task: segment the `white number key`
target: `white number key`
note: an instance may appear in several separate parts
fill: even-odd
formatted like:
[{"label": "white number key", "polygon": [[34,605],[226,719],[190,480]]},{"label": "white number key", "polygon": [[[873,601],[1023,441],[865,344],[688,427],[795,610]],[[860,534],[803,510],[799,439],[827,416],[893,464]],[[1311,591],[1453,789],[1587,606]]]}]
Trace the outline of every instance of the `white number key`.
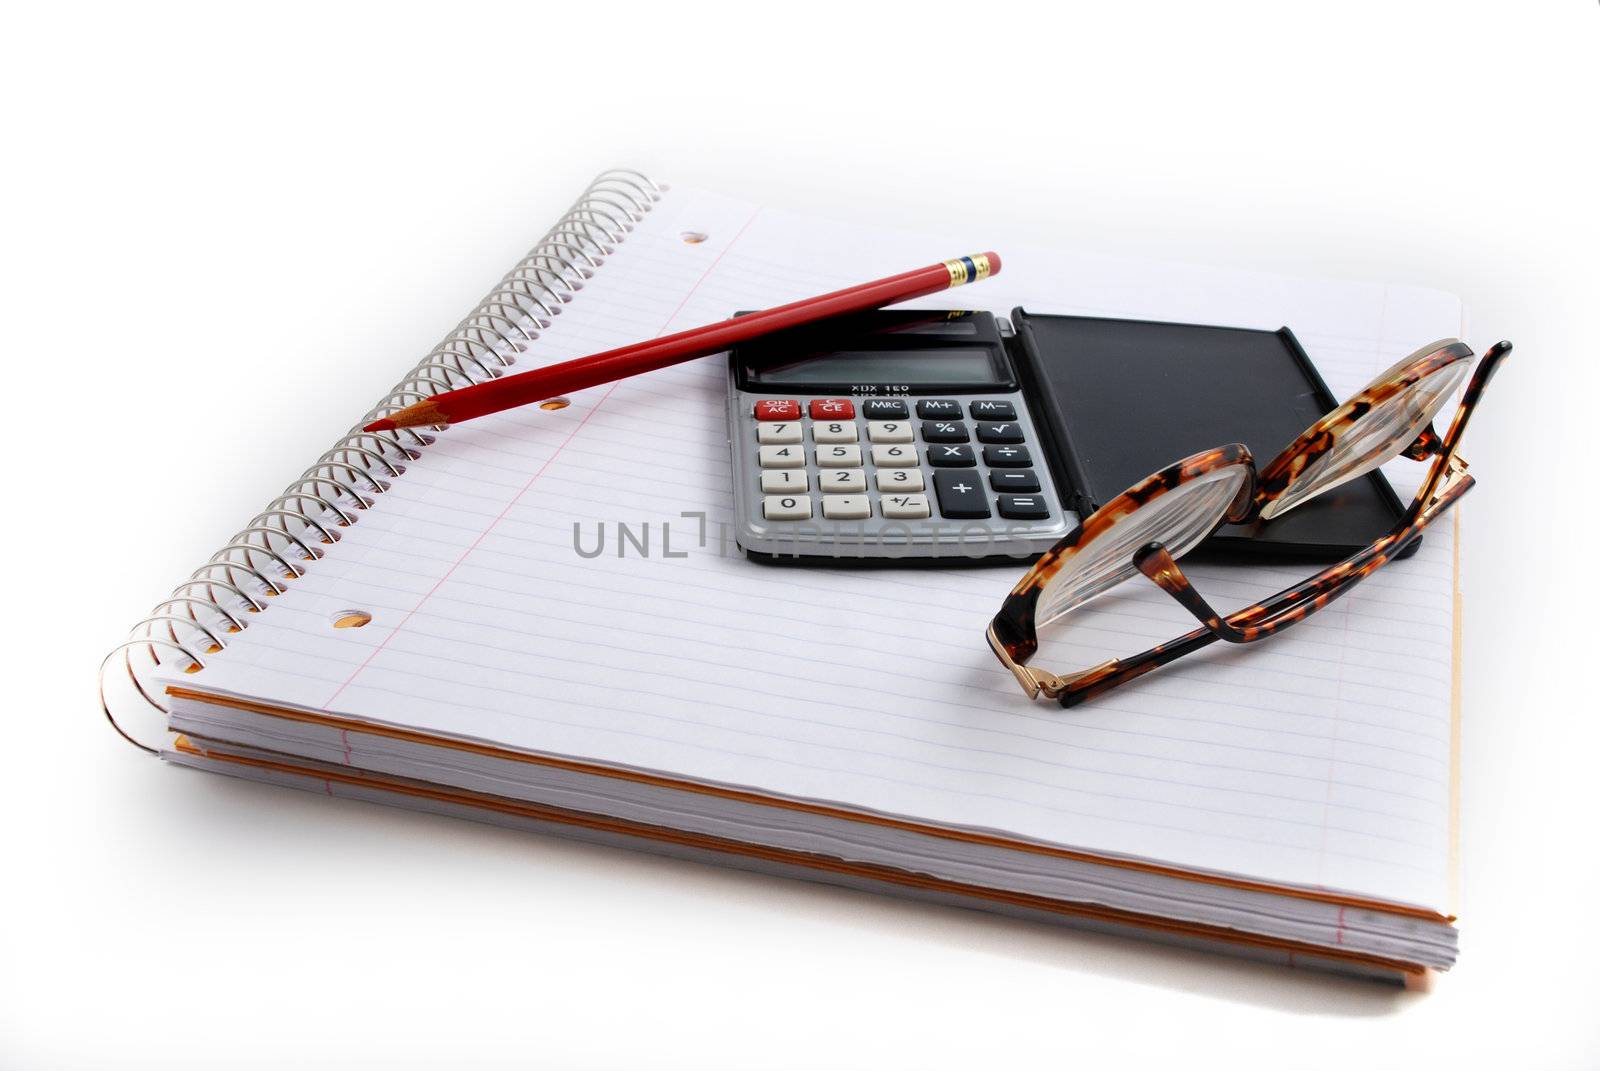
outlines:
[{"label": "white number key", "polygon": [[914,440],[911,427],[909,422],[868,421],[868,440],[874,443],[910,443]]},{"label": "white number key", "polygon": [[799,422],[761,422],[757,424],[758,442],[762,444],[790,444],[802,442],[803,429]]},{"label": "white number key", "polygon": [[790,469],[772,469],[761,472],[760,483],[762,492],[766,494],[795,494],[804,493],[809,490],[807,472]]},{"label": "white number key", "polygon": [[855,422],[831,422],[825,423],[819,422],[813,424],[813,439],[817,444],[848,443],[854,443],[858,440],[857,428]]},{"label": "white number key", "polygon": [[801,468],[805,465],[804,447],[797,445],[764,445],[759,447],[759,463],[761,468]]},{"label": "white number key", "polygon": [[820,472],[820,490],[826,493],[840,494],[861,493],[866,490],[865,472],[860,469],[829,469]]},{"label": "white number key", "polygon": [[816,447],[816,459],[819,466],[825,468],[859,468],[862,464],[861,448],[856,445],[831,445]]},{"label": "white number key", "polygon": [[920,492],[925,490],[924,477],[919,467],[909,469],[881,469],[875,473],[878,491],[885,493],[897,493]]},{"label": "white number key", "polygon": [[872,445],[872,460],[874,465],[880,468],[891,468],[914,467],[919,464],[914,446],[902,445]]},{"label": "white number key", "polygon": [[792,496],[768,495],[763,498],[763,518],[772,521],[808,520],[812,515],[811,499],[805,495]]},{"label": "white number key", "polygon": [[925,494],[887,494],[882,497],[880,505],[884,517],[891,519],[924,519],[930,516],[929,500]]},{"label": "white number key", "polygon": [[825,518],[837,520],[852,520],[869,518],[871,513],[870,500],[864,495],[823,495],[823,514]]}]

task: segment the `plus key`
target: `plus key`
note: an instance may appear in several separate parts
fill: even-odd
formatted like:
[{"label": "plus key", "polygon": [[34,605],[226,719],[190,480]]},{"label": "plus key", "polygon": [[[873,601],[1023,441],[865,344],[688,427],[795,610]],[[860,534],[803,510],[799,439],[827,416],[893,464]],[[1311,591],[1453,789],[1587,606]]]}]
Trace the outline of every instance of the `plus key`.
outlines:
[{"label": "plus key", "polygon": [[952,519],[985,519],[991,516],[988,499],[980,479],[973,472],[938,471],[934,473],[935,488],[942,517]]}]

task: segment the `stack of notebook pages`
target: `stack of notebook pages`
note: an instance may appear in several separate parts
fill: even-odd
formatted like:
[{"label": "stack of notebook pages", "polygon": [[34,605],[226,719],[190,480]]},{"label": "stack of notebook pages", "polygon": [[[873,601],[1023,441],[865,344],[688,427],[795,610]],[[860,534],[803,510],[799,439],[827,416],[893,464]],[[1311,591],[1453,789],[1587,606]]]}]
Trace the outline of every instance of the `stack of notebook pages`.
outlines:
[{"label": "stack of notebook pages", "polygon": [[[1456,533],[1445,524],[1420,549],[1287,634],[1245,651],[1216,647],[1071,711],[1027,700],[984,644],[984,627],[1023,568],[775,568],[748,562],[726,537],[731,504],[723,359],[711,358],[575,394],[566,408],[515,410],[423,435],[350,435],[178,591],[107,664],[105,699],[119,726],[175,763],[311,790],[1267,959],[1410,983],[1452,963],[1458,637]],[[494,294],[375,413],[443,388],[633,342],[993,245],[1006,256],[1005,273],[956,297],[961,305],[1273,328],[1289,323],[1336,394],[1346,394],[1419,344],[1463,332],[1456,299],[1412,287],[1292,279],[1005,245],[994,234],[919,235],[810,218],[615,172],[602,177]],[[1127,583],[1045,640],[1039,664],[1070,668],[1134,653],[1193,626],[1153,584]],[[1206,592],[1239,606],[1302,579],[1306,566],[1196,564],[1187,569]],[[1404,496],[1418,477],[1404,461],[1386,471]]]}]

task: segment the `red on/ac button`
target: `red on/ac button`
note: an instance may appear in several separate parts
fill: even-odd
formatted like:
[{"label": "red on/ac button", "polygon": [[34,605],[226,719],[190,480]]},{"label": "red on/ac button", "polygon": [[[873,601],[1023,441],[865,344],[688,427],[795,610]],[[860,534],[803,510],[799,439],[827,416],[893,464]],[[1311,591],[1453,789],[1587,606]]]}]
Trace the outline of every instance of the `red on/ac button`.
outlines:
[{"label": "red on/ac button", "polygon": [[768,399],[756,401],[754,408],[755,418],[759,421],[792,421],[800,419],[800,410],[799,403],[794,400],[785,400]]},{"label": "red on/ac button", "polygon": [[819,399],[810,401],[809,410],[811,418],[815,420],[828,420],[853,419],[855,415],[855,409],[852,399]]}]

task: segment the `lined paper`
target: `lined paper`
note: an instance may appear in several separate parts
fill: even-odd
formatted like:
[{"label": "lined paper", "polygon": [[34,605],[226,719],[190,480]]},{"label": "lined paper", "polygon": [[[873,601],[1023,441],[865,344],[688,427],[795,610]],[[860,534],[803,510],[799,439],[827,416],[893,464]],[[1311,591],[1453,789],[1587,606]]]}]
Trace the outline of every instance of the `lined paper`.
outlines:
[{"label": "lined paper", "polygon": [[[1453,580],[1450,530],[1431,532],[1418,556],[1385,569],[1295,629],[1245,650],[1217,645],[1073,711],[1027,700],[985,646],[983,630],[1023,567],[871,570],[769,567],[747,562],[732,544],[724,359],[710,358],[576,394],[567,410],[502,413],[447,430],[333,549],[186,685],[435,733],[1110,854],[1441,908],[1448,872]],[[1460,304],[1439,292],[1381,285],[1302,280],[1076,254],[844,226],[698,192],[673,190],[536,342],[520,367],[617,346],[993,245],[1006,263],[996,280],[917,304],[1180,320],[1262,328],[1292,327],[1336,394],[1348,393],[1419,344],[1461,332]],[[1191,630],[1193,621],[1153,585],[1131,582],[1047,636],[1034,664],[1064,671],[1127,655]],[[1307,567],[1186,565],[1214,605],[1240,606],[1303,579]],[[333,630],[331,620],[349,608],[374,614],[367,628]],[[1421,467],[1400,461],[1390,476],[1405,495]]]}]

